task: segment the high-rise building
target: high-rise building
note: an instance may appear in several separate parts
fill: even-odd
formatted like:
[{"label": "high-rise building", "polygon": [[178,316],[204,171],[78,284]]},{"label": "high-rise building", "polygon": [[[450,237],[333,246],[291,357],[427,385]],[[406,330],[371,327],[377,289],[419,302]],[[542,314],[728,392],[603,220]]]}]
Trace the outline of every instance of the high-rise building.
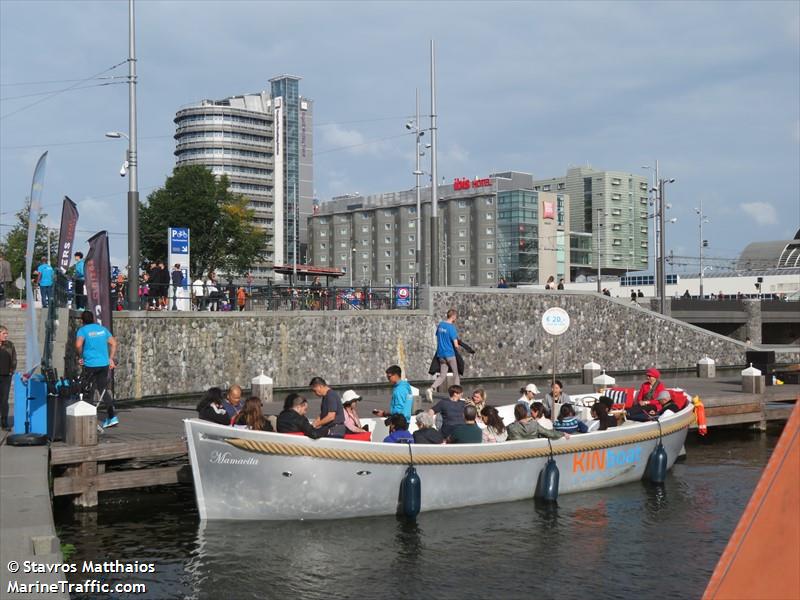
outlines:
[{"label": "high-rise building", "polygon": [[[602,271],[616,274],[647,269],[649,250],[648,191],[649,183],[646,176],[614,171],[601,171],[586,167],[569,168],[566,176],[532,181],[534,190],[567,194],[570,199],[570,231],[577,233],[591,233],[593,238],[593,264],[584,267],[573,263],[573,276],[592,273],[597,267],[598,253]],[[586,240],[580,236],[573,236],[573,245],[578,245],[585,251]]]},{"label": "high-rise building", "polygon": [[307,235],[304,216],[310,215],[313,195],[313,102],[299,95],[299,78],[286,75],[270,80],[271,92],[233,96],[220,100],[206,100],[181,108],[176,114],[176,165],[197,164],[205,165],[217,176],[228,175],[230,190],[247,196],[249,208],[253,210],[255,224],[264,231],[266,261],[252,266],[251,272],[258,278],[281,278],[273,275],[272,266],[302,261],[305,251]]},{"label": "high-rise building", "polygon": [[[447,286],[495,286],[501,277],[513,282],[542,283],[551,275],[569,280],[570,267],[569,204],[567,195],[533,191],[531,174],[506,172],[474,180],[460,178],[439,187],[440,231],[440,272]],[[420,264],[430,265],[430,187],[421,190],[421,223],[418,224],[415,190],[409,190],[364,196],[354,195],[342,196],[321,204],[317,213],[308,219],[310,262],[316,266],[341,268],[349,274],[342,281],[380,286],[416,282],[416,255],[417,235],[422,235]],[[422,281],[429,281],[429,266],[422,275]]]}]

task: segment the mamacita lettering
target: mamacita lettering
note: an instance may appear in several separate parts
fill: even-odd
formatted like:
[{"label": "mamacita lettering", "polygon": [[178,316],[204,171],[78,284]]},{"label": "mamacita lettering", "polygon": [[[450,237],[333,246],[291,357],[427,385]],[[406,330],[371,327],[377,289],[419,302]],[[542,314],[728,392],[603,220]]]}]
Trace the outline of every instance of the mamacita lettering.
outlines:
[{"label": "mamacita lettering", "polygon": [[244,465],[256,465],[260,463],[256,457],[238,458],[232,457],[230,452],[213,451],[209,460],[213,464]]}]

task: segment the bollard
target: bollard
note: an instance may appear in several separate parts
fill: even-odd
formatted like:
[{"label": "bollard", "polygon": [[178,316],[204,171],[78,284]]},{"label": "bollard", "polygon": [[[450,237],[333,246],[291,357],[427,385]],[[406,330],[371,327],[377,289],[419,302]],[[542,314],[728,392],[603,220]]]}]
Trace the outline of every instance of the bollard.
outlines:
[{"label": "bollard", "polygon": [[597,364],[590,359],[590,362],[585,364],[583,367],[583,373],[582,384],[592,384],[595,377],[599,376],[601,373],[601,365]]},{"label": "bollard", "polygon": [[741,372],[742,378],[742,391],[746,393],[757,394],[761,394],[764,392],[765,384],[765,379],[760,370],[753,367],[751,362],[749,367],[745,369]]},{"label": "bollard", "polygon": [[257,397],[264,403],[273,402],[273,379],[265,375],[262,368],[260,375],[251,379],[251,391],[252,395]]},{"label": "bollard", "polygon": [[715,378],[715,361],[706,355],[698,361],[696,366],[697,370],[697,377],[702,378]]},{"label": "bollard", "polygon": [[[69,406],[66,410],[66,444],[73,446],[97,446],[97,414],[96,407],[82,400]],[[86,460],[75,466],[68,467],[67,474],[80,483],[82,492],[74,498],[74,505],[82,507],[93,507],[98,505],[98,494],[97,485],[98,465],[96,461],[90,461]]]},{"label": "bollard", "polygon": [[592,383],[594,387],[594,391],[597,393],[603,393],[609,388],[614,386],[615,382],[614,378],[606,374],[604,369],[601,374],[593,378]]}]

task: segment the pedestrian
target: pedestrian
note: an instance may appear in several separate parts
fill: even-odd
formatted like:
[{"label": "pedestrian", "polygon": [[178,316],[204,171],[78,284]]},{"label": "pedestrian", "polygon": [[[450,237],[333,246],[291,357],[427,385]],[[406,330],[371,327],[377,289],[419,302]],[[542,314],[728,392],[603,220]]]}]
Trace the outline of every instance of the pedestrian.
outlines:
[{"label": "pedestrian", "polygon": [[75,347],[79,358],[79,364],[83,366],[82,380],[84,389],[89,393],[89,398],[93,399],[95,390],[99,393],[101,403],[105,401],[107,416],[101,427],[105,428],[119,425],[119,420],[115,413],[112,394],[108,390],[109,371],[115,368],[115,356],[117,348],[116,340],[108,329],[94,322],[94,317],[91,311],[86,310],[81,315],[83,326],[77,331]]},{"label": "pedestrian", "polygon": [[642,293],[641,289],[638,289],[637,292],[637,297],[639,298],[643,298],[644,296],[643,291]]},{"label": "pedestrian", "polygon": [[236,300],[238,308],[240,312],[245,310],[246,300],[246,293],[244,287],[239,287],[236,294]]},{"label": "pedestrian", "polygon": [[460,384],[460,380],[456,355],[459,346],[457,329],[454,324],[457,318],[457,310],[450,308],[446,315],[446,319],[442,321],[438,324],[436,333],[437,339],[437,348],[435,357],[439,364],[439,372],[436,376],[431,386],[426,391],[426,396],[429,403],[433,403],[433,394],[434,388],[438,388],[447,378],[448,370],[453,371],[453,383],[456,385]]},{"label": "pedestrian", "polygon": [[74,259],[75,259],[73,280],[74,288],[74,298],[75,308],[80,311],[85,310],[85,298],[84,294],[85,276],[85,262],[83,253],[79,251],[74,253]]},{"label": "pedestrian", "polygon": [[553,275],[549,276],[545,285],[545,290],[554,290],[555,288],[555,279]]},{"label": "pedestrian", "polygon": [[[183,278],[184,280],[183,272],[179,263],[176,263],[170,275],[173,289],[173,304],[177,298],[177,291],[179,287],[183,287]],[[177,306],[175,303],[174,306],[177,310]]]},{"label": "pedestrian", "polygon": [[49,305],[49,300],[52,294],[53,284],[54,272],[46,257],[42,257],[40,263],[36,271],[38,275],[38,283],[40,290],[42,303],[42,307],[45,308]]},{"label": "pedestrian", "polygon": [[564,280],[562,277],[559,281],[557,288],[557,290],[563,290],[565,289],[564,284]]},{"label": "pedestrian", "polygon": [[9,409],[9,397],[11,381],[17,365],[17,359],[16,350],[14,344],[8,339],[9,335],[8,329],[4,326],[0,324],[0,427],[5,430],[9,429],[8,417]]},{"label": "pedestrian", "polygon": [[633,290],[631,290],[630,297],[632,303],[637,303],[637,295],[635,291]]},{"label": "pedestrian", "polygon": [[0,253],[0,307],[4,307],[6,302],[7,296],[10,291],[10,285],[12,281],[12,275],[9,261]]}]

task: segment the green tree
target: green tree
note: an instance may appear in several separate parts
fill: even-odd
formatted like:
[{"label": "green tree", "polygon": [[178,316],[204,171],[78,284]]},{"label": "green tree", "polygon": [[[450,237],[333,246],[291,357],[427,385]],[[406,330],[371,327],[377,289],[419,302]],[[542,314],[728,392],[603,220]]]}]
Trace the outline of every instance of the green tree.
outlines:
[{"label": "green tree", "polygon": [[233,275],[243,275],[253,263],[264,259],[265,235],[253,223],[253,212],[247,208],[247,198],[228,191],[229,181],[225,175],[217,179],[206,167],[199,165],[177,166],[162,187],[149,194],[146,204],[140,204],[140,228],[142,257],[146,261],[166,260],[168,252],[167,243],[167,227],[190,227],[190,267],[192,276],[219,269]]},{"label": "green tree", "polygon": [[[0,244],[0,253],[9,261],[13,278],[16,279],[20,274],[24,274],[25,264],[25,255],[27,246],[28,224],[29,209],[27,207],[16,213],[16,222]],[[34,272],[41,258],[47,256],[47,228],[44,223],[47,216],[45,213],[40,213],[37,226],[32,267]],[[51,236],[50,244],[52,257],[57,257],[58,236],[56,234]]]}]

